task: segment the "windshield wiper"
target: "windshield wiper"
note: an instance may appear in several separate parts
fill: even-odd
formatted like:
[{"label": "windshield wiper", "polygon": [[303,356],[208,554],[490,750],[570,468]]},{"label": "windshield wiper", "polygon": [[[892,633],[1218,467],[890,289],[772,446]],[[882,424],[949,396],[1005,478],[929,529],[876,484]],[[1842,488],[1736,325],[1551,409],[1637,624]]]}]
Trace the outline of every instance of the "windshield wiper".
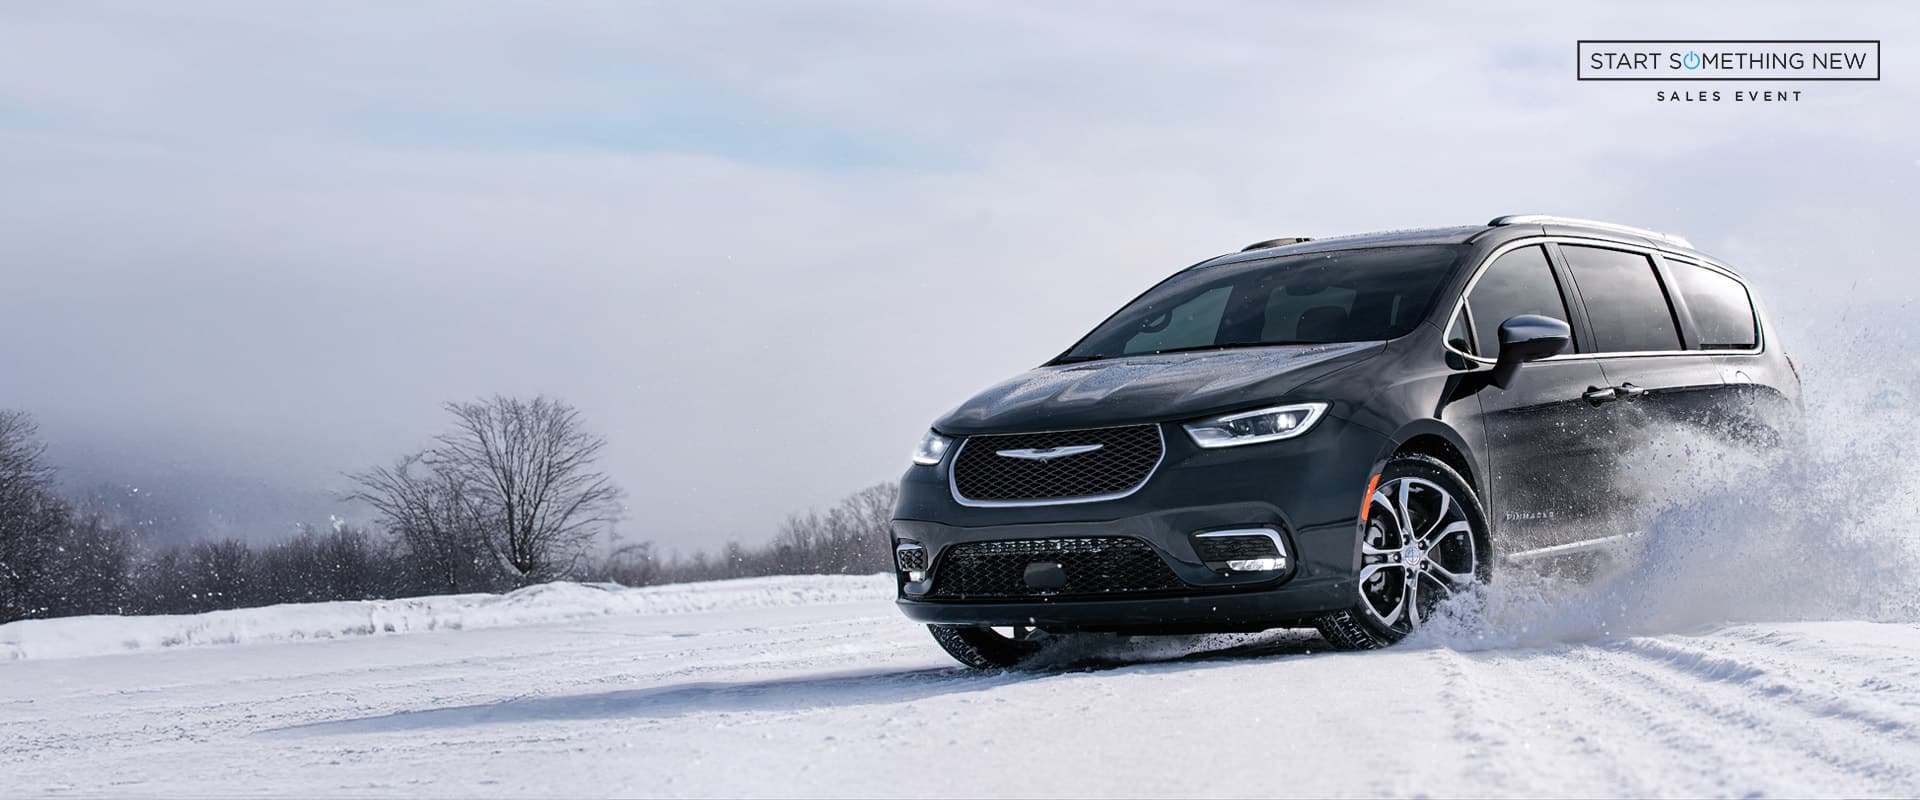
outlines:
[{"label": "windshield wiper", "polygon": [[1299,341],[1259,341],[1257,342],[1234,342],[1189,346],[1114,355],[1082,354],[1061,356],[1047,363],[1048,366],[1080,363],[1117,358],[1177,353],[1279,346],[1329,344],[1325,342]]},{"label": "windshield wiper", "polygon": [[1234,349],[1276,346],[1315,344],[1323,344],[1323,342],[1289,341],[1260,341],[1256,342],[1235,342],[1162,349],[1150,351],[1142,354],[1159,354]]}]

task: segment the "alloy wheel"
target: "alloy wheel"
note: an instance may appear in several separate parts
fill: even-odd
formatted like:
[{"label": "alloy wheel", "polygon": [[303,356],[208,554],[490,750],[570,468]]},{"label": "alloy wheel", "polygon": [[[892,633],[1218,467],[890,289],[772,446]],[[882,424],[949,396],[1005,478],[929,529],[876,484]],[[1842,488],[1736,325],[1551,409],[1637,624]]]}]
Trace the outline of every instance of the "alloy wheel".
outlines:
[{"label": "alloy wheel", "polygon": [[1377,487],[1369,499],[1369,512],[1361,545],[1362,565],[1358,580],[1362,607],[1376,624],[1405,633],[1422,623],[1442,601],[1476,581],[1479,567],[1477,543],[1464,506],[1441,485],[1419,477],[1400,477]]}]

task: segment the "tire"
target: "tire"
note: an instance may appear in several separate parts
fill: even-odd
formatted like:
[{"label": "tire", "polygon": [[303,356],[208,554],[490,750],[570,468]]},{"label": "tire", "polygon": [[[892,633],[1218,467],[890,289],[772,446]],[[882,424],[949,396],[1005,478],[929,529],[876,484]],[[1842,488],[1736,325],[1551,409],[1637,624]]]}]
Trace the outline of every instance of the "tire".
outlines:
[{"label": "tire", "polygon": [[1035,638],[1044,634],[1033,628],[1013,628],[1011,637],[991,627],[973,626],[928,625],[931,635],[951,656],[966,666],[981,670],[1004,669],[1015,667],[1031,658],[1041,650],[1043,644]]},{"label": "tire", "polygon": [[1488,527],[1480,501],[1468,482],[1442,461],[1422,454],[1399,454],[1388,460],[1374,494],[1368,498],[1368,518],[1361,532],[1361,566],[1356,582],[1357,603],[1352,608],[1323,615],[1314,624],[1333,648],[1341,650],[1375,649],[1396,643],[1413,631],[1447,597],[1490,579],[1491,551]]}]

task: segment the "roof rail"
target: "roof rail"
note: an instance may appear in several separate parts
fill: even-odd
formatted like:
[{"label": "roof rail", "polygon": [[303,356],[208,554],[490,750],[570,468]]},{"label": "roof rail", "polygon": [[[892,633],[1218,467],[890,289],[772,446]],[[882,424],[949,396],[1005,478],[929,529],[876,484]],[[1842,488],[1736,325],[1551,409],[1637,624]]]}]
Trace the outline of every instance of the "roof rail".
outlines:
[{"label": "roof rail", "polygon": [[1314,241],[1309,237],[1281,237],[1253,243],[1243,248],[1241,252],[1246,252],[1279,246]]},{"label": "roof rail", "polygon": [[1594,228],[1636,235],[1661,240],[1691,249],[1693,245],[1683,236],[1624,225],[1584,219],[1538,214],[1501,215],[1489,221],[1488,226],[1493,227],[1520,224],[1567,225]]}]

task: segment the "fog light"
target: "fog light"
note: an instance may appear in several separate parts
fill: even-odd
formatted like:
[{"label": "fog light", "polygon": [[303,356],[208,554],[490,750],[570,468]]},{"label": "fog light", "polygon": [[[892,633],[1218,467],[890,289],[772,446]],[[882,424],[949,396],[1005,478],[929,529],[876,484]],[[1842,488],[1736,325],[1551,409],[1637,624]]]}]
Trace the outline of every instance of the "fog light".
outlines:
[{"label": "fog light", "polygon": [[1235,571],[1276,571],[1285,568],[1285,559],[1278,557],[1244,560],[1234,560],[1226,562],[1228,568]]}]

